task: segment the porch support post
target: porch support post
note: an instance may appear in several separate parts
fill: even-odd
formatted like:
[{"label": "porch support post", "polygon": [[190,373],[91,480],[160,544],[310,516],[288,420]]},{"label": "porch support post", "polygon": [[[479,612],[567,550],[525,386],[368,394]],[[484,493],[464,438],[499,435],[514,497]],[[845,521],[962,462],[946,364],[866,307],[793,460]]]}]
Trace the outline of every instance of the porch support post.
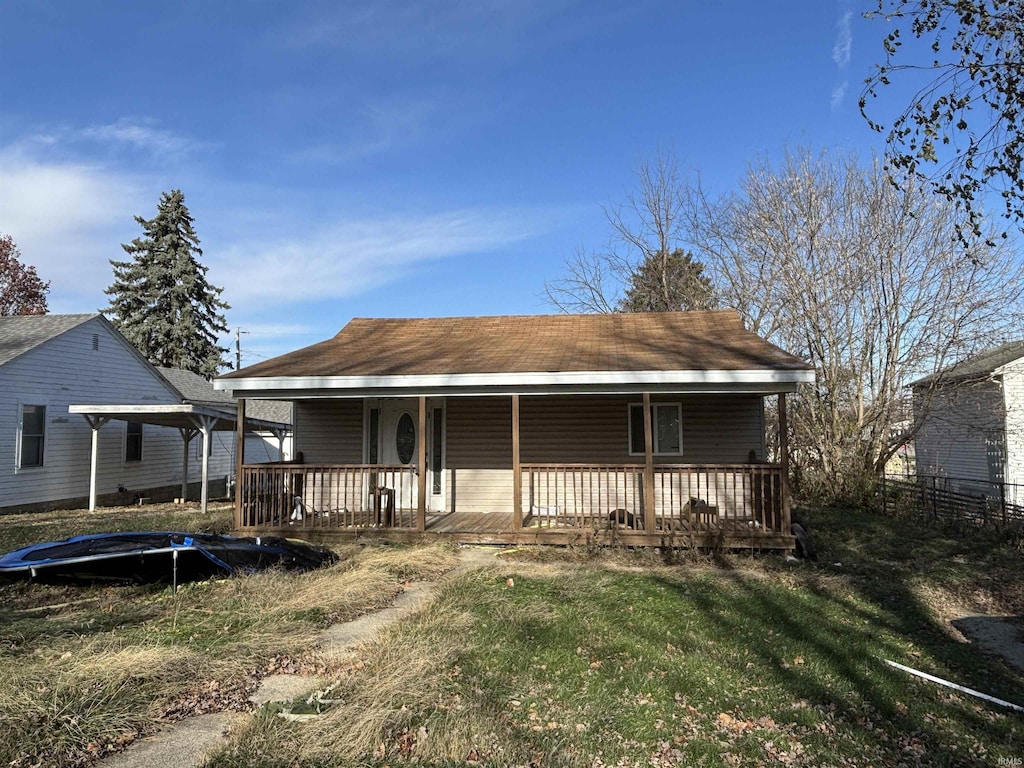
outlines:
[{"label": "porch support post", "polygon": [[[237,400],[236,421],[235,483],[234,525],[237,530],[241,527],[242,515],[243,469],[245,459],[244,452],[246,401],[243,397]],[[284,461],[283,450],[279,460]],[[283,438],[278,439],[283,447]]]},{"label": "porch support post", "polygon": [[426,445],[426,426],[427,400],[426,396],[419,396],[418,428],[417,490],[417,532],[425,532],[426,526],[426,492],[427,488]]},{"label": "porch support post", "polygon": [[788,535],[791,531],[791,514],[789,484],[789,459],[788,426],[786,394],[781,392],[778,396],[779,442],[781,482],[782,533]]},{"label": "porch support post", "polygon": [[512,450],[513,472],[513,531],[517,533],[521,531],[523,518],[522,501],[522,470],[520,452],[520,398],[519,394],[512,394]]},{"label": "porch support post", "polygon": [[196,430],[185,427],[179,427],[178,429],[183,441],[183,455],[181,493],[182,502],[187,501],[188,491],[189,459],[189,448],[192,440],[196,434]]},{"label": "porch support post", "polygon": [[208,501],[209,455],[211,447],[211,434],[217,418],[205,415],[198,415],[192,418],[202,438],[201,507],[201,512],[206,513],[208,509]]},{"label": "porch support post", "polygon": [[89,496],[89,511],[96,511],[97,490],[98,450],[98,437],[99,429],[110,420],[109,417],[104,417],[88,415],[83,416],[89,424],[92,431],[91,440],[90,487]]},{"label": "porch support post", "polygon": [[656,528],[654,482],[653,447],[653,429],[651,399],[649,391],[642,394],[642,403],[644,418],[645,464],[643,477],[644,499],[644,531],[649,535],[653,534]]}]

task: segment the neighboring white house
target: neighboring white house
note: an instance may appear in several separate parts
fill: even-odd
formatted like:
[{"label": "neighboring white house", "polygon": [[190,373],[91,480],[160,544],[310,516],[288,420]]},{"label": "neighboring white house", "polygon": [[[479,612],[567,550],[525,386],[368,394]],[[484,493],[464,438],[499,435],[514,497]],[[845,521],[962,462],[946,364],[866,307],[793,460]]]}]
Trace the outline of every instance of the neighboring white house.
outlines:
[{"label": "neighboring white house", "polygon": [[951,367],[912,384],[915,414],[924,414],[915,442],[918,475],[936,475],[951,478],[950,489],[962,492],[991,495],[999,492],[997,484],[1024,485],[1024,342],[1018,341],[988,350],[963,360]]},{"label": "neighboring white house", "polygon": [[[222,415],[216,430],[234,418],[235,404],[194,373],[154,368],[101,314],[0,317],[0,512],[81,506],[89,499],[94,430],[87,419],[68,408],[77,404],[134,410],[137,412],[105,416],[96,432],[96,494],[100,504],[126,504],[139,497],[170,499],[181,495],[184,480],[191,498],[199,498],[203,440],[192,439],[197,431],[153,423],[146,411],[196,403],[195,409]],[[234,432],[209,430],[208,474],[213,494],[223,494],[234,471]],[[187,479],[182,476],[187,463]]]}]

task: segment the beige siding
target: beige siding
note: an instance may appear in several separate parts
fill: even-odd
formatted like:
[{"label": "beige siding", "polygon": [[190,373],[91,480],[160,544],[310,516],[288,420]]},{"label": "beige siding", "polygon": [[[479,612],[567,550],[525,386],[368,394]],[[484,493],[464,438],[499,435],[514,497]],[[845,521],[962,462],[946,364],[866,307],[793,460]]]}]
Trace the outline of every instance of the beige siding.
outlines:
[{"label": "beige siding", "polygon": [[485,398],[449,398],[447,406],[447,464],[448,468],[473,469],[512,469],[511,397],[489,397]]},{"label": "beige siding", "polygon": [[[628,405],[641,400],[637,397],[558,396],[521,398],[521,459],[523,463],[642,464],[643,456],[629,455],[628,434]],[[511,398],[450,398],[447,407],[447,459],[449,508],[464,511],[503,511],[512,508]],[[696,396],[656,397],[653,402],[677,402],[682,404],[683,431],[683,455],[656,457],[656,463],[745,463],[751,450],[764,457],[764,427],[762,399],[756,396]]]},{"label": "beige siding", "polygon": [[[629,404],[641,402],[639,397],[621,396],[617,397],[577,397],[523,398],[521,402],[521,454],[523,463],[643,463],[643,456],[629,454],[628,429]],[[687,396],[656,396],[651,402],[682,403],[683,455],[655,456],[655,463],[745,463],[751,450],[764,457],[764,435],[762,399],[756,396]]]},{"label": "beige siding", "polygon": [[450,398],[447,402],[446,446],[447,496],[449,509],[455,511],[512,511],[512,470],[511,397],[495,397],[491,398]]},{"label": "beige siding", "polygon": [[[918,472],[979,481],[1002,481],[1005,456],[1005,440],[1003,430],[1003,395],[1001,385],[993,380],[979,383],[944,387],[936,392],[915,441]],[[919,397],[914,403],[919,412],[923,405]]]},{"label": "beige siding", "polygon": [[296,453],[302,452],[304,463],[337,464],[360,464],[364,462],[363,447],[363,400],[329,400],[295,401],[294,446]]}]

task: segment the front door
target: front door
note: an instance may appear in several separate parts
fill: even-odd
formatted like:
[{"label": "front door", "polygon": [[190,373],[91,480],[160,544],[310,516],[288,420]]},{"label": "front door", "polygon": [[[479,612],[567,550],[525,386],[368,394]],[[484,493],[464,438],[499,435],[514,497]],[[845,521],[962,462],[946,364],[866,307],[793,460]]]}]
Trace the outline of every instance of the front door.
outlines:
[{"label": "front door", "polygon": [[394,484],[396,509],[412,510],[417,508],[417,498],[418,484],[416,480],[415,471],[418,465],[418,401],[411,399],[381,401],[380,425],[381,435],[381,463],[390,466],[401,466],[412,470],[412,472],[402,472],[389,481]]},{"label": "front door", "polygon": [[[380,451],[379,462],[384,465],[409,467],[413,472],[402,472],[401,481],[395,479],[396,505],[406,509],[417,508],[418,486],[415,470],[418,466],[419,452],[418,416],[419,402],[414,398],[379,400],[371,409],[379,406],[379,441]],[[427,469],[427,508],[432,511],[443,511],[445,507],[445,488],[443,472],[444,438],[444,412],[443,401],[432,400],[428,402],[426,440],[427,452],[425,465]]]}]

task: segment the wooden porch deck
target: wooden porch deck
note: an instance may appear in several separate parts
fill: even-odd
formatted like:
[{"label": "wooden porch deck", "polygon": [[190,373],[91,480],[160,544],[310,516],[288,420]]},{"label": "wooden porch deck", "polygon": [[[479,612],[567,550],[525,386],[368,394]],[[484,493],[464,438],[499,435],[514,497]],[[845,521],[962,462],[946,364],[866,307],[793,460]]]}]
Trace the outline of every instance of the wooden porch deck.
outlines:
[{"label": "wooden porch deck", "polygon": [[524,468],[515,505],[522,510],[519,521],[511,510],[433,513],[417,506],[411,469],[397,466],[276,464],[244,466],[236,516],[236,530],[247,535],[271,534],[325,541],[373,537],[399,541],[443,538],[466,543],[517,544],[623,544],[633,546],[688,546],[708,548],[793,549],[794,541],[788,530],[779,468],[774,465],[661,465],[645,480],[642,465],[531,465]]},{"label": "wooden porch deck", "polygon": [[424,532],[406,528],[296,524],[264,526],[257,530],[241,529],[236,532],[246,536],[256,533],[300,538],[321,543],[343,542],[364,539],[380,539],[397,542],[413,542],[440,539],[469,544],[510,545],[529,544],[563,546],[594,544],[637,546],[688,547],[708,549],[793,550],[793,537],[759,529],[754,525],[735,520],[726,520],[715,523],[681,523],[673,520],[659,521],[657,530],[652,534],[622,526],[578,526],[569,521],[552,524],[533,520],[516,532],[512,512],[457,512],[428,515]]}]

